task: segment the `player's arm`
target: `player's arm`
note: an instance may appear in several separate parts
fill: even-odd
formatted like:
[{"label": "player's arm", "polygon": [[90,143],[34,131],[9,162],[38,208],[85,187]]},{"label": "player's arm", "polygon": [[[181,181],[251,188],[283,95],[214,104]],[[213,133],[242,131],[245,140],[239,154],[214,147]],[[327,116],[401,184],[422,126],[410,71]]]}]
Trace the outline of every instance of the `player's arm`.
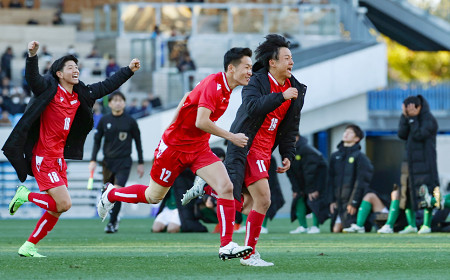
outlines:
[{"label": "player's arm", "polygon": [[213,122],[209,119],[212,112],[211,110],[205,107],[199,107],[197,112],[197,116],[195,124],[196,127],[208,133],[212,134],[230,141],[235,145],[242,148],[247,145],[248,138],[245,134],[241,133],[234,134],[219,127]]},{"label": "player's arm", "polygon": [[25,78],[28,84],[33,92],[33,94],[37,96],[44,92],[47,88],[47,83],[45,79],[41,76],[39,72],[38,61],[38,56],[36,55],[39,48],[39,41],[32,41],[28,43],[28,56],[26,60],[25,74]]},{"label": "player's arm", "polygon": [[140,178],[143,176],[144,172],[144,167],[143,154],[141,138],[140,130],[138,125],[136,121],[134,120],[133,120],[131,133],[134,140],[135,140],[135,144],[138,155],[138,162],[137,171]]}]

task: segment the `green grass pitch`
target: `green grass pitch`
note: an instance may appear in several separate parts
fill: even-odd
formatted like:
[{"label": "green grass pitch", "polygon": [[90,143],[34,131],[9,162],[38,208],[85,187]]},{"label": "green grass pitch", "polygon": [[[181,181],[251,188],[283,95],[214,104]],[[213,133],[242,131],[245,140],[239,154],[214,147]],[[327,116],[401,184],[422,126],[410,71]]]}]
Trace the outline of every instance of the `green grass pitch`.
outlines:
[{"label": "green grass pitch", "polygon": [[[153,219],[123,219],[118,233],[107,235],[102,231],[105,224],[96,219],[61,219],[52,232],[38,244],[39,252],[49,257],[41,259],[23,258],[18,256],[17,250],[28,237],[37,221],[14,219],[0,220],[0,279],[187,279],[382,279],[449,279],[450,271],[450,234],[436,233],[421,236],[416,234],[406,235],[379,235],[375,233],[361,234],[330,234],[328,224],[322,227],[324,233],[312,235],[292,235],[287,232],[297,226],[286,219],[280,218],[268,223],[270,233],[261,235],[257,248],[263,259],[276,263],[274,267],[242,267],[237,259],[222,262],[218,257],[219,235],[211,233],[156,234],[149,232]],[[241,245],[244,241],[244,234],[235,234],[233,239]]]}]

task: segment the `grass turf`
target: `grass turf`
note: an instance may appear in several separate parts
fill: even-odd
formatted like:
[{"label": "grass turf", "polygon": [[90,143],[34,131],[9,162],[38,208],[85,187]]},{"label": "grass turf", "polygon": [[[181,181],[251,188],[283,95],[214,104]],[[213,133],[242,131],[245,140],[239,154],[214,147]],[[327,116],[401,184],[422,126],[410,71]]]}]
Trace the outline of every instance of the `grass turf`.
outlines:
[{"label": "grass turf", "polygon": [[[297,226],[286,219],[279,219],[269,222],[269,234],[261,234],[257,249],[264,259],[275,263],[274,267],[245,267],[240,265],[238,259],[223,262],[218,258],[219,234],[206,233],[158,234],[150,233],[152,219],[123,219],[118,234],[104,234],[103,227],[107,224],[93,219],[62,219],[48,236],[38,244],[39,253],[44,254],[48,258],[20,258],[16,252],[34,228],[36,220],[0,219],[0,279],[210,279],[379,279],[448,279],[450,258],[450,234],[435,233],[421,236],[416,234],[406,235],[379,235],[375,233],[359,234],[333,234],[329,233],[292,235],[287,232]],[[244,240],[244,234],[235,234],[233,239],[241,245]],[[327,226],[322,226],[322,232],[329,231]]]}]

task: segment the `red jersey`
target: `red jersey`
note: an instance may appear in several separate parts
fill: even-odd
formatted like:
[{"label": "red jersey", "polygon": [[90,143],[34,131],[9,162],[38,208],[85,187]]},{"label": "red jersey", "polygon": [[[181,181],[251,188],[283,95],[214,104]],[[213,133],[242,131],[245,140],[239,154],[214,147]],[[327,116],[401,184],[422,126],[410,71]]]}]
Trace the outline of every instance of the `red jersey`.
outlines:
[{"label": "red jersey", "polygon": [[39,139],[33,150],[33,154],[45,157],[52,157],[63,158],[65,143],[75,116],[77,110],[80,104],[77,93],[73,92],[71,94],[65,90],[62,86],[58,84],[57,93],[42,113],[40,117],[40,130]]},{"label": "red jersey", "polygon": [[214,122],[220,118],[228,107],[231,91],[224,72],[220,72],[208,76],[197,85],[188,96],[183,104],[175,121],[164,133],[162,137],[163,142],[170,146],[175,146],[178,151],[189,153],[194,153],[209,147],[210,134],[196,127],[195,124],[197,116],[197,111],[199,107],[204,107],[212,111],[209,119]]},{"label": "red jersey", "polygon": [[[251,146],[250,151],[262,156],[265,159],[270,160],[272,152],[272,148],[275,142],[276,135],[279,125],[284,118],[291,104],[291,100],[286,100],[277,108],[273,111],[268,114],[267,115],[262,125],[255,136]],[[280,94],[286,90],[291,87],[290,80],[286,79],[284,86],[279,85],[275,78],[269,73],[268,74],[272,93],[276,92]]]}]

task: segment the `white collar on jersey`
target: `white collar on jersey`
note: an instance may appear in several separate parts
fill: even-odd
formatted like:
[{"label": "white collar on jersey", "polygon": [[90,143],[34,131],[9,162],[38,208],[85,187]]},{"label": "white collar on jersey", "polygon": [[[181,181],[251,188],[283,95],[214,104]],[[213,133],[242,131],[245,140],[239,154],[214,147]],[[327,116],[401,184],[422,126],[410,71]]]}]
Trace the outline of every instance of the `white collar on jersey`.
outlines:
[{"label": "white collar on jersey", "polygon": [[231,91],[228,85],[228,84],[225,73],[223,71],[222,73],[224,84],[228,91]]},{"label": "white collar on jersey", "polygon": [[59,84],[58,83],[58,87],[66,93],[67,93],[67,90]]},{"label": "white collar on jersey", "polygon": [[278,87],[279,85],[279,83],[277,81],[269,71],[268,74],[268,75],[273,81]]}]

